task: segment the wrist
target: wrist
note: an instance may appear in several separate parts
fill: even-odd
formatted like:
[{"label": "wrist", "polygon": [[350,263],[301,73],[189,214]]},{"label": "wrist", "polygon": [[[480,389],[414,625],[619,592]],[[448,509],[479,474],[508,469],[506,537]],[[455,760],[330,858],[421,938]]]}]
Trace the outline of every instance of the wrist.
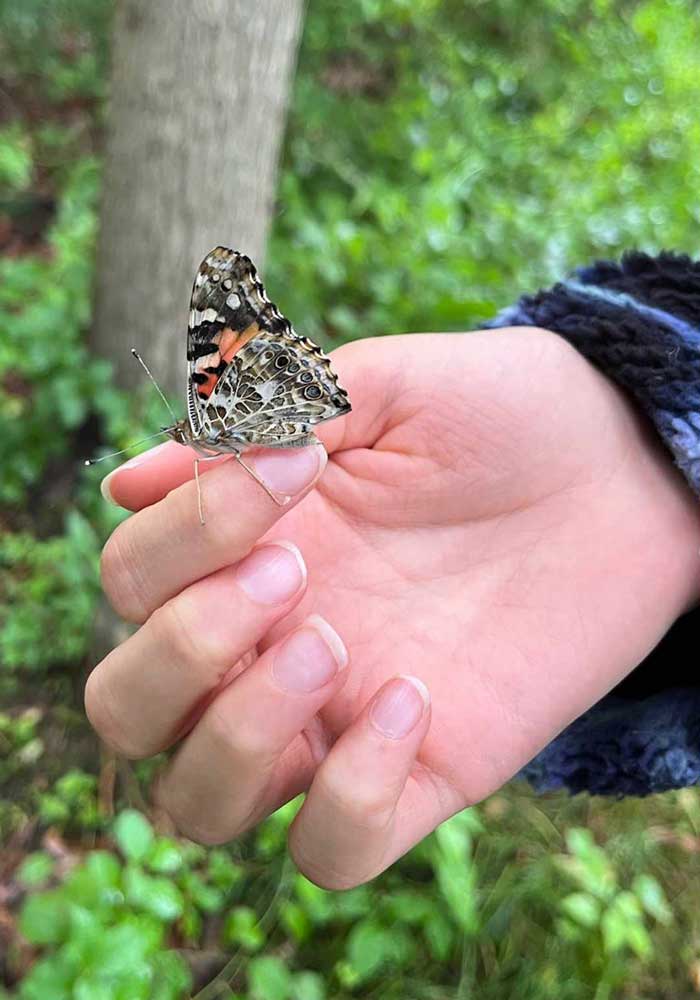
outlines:
[{"label": "wrist", "polygon": [[649,580],[649,587],[663,603],[668,602],[671,613],[669,626],[679,617],[700,604],[700,503],[652,427],[641,417],[636,417],[638,442],[638,473],[647,486],[651,529],[649,543],[659,546],[659,574]]}]

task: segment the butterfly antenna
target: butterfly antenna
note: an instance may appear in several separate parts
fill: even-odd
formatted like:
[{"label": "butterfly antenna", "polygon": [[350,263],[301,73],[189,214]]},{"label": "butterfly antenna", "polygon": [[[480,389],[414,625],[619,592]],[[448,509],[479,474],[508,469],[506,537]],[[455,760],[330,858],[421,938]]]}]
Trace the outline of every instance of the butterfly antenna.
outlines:
[{"label": "butterfly antenna", "polygon": [[85,466],[91,466],[110,458],[123,454],[131,449],[131,448],[151,440],[168,432],[164,428],[163,430],[132,443],[128,447],[108,454],[95,459],[86,459],[84,462]]},{"label": "butterfly antenna", "polygon": [[177,418],[168,400],[155,379],[145,362],[136,349],[132,348],[131,352],[135,359],[140,363],[146,374],[165,404],[174,422],[177,423]]}]

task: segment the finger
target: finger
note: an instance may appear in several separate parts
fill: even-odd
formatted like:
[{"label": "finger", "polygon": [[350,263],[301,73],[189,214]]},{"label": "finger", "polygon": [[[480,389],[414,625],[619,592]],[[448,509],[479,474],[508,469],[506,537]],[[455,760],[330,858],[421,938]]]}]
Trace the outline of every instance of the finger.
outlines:
[{"label": "finger", "polygon": [[[106,476],[102,481],[100,487],[103,497],[110,502],[129,510],[135,511],[154,504],[179,486],[193,478],[195,460],[198,454],[192,449],[169,440],[134,457]],[[230,457],[222,456],[220,461],[208,461],[200,467],[200,473],[204,475],[222,462],[229,461]]]},{"label": "finger", "polygon": [[316,773],[304,804],[290,829],[290,850],[301,871],[317,884],[329,889],[345,889],[367,881],[383,870],[429,832],[449,814],[434,792],[434,787],[416,763],[416,756],[429,728],[430,704],[428,691],[418,678],[400,676],[389,681],[382,687],[362,714],[334,746]]},{"label": "finger", "polygon": [[306,586],[306,570],[300,551],[290,543],[277,542],[258,547],[237,566],[225,569],[187,588],[154,613],[136,633],[110,653],[91,673],[85,689],[86,712],[94,728],[108,745],[132,759],[150,756],[168,747],[192,725],[218,687],[230,681],[230,671],[273,625],[298,603]]},{"label": "finger", "polygon": [[325,703],[337,693],[347,676],[347,654],[339,637],[325,620],[313,615],[297,629],[268,650],[213,701],[157,785],[156,800],[183,834],[201,843],[226,843],[306,787],[314,764],[314,745],[302,734]]},{"label": "finger", "polygon": [[233,462],[222,463],[201,478],[201,494],[206,524],[199,522],[196,482],[189,481],[168,494],[159,502],[140,511],[117,527],[105,546],[102,557],[102,577],[104,589],[114,609],[127,620],[142,623],[156,609],[193,582],[242,559],[279,518],[310,490],[324,469],[327,457],[321,445],[303,448],[259,451],[247,460],[272,491],[290,498],[285,506],[278,505],[245,470]]}]

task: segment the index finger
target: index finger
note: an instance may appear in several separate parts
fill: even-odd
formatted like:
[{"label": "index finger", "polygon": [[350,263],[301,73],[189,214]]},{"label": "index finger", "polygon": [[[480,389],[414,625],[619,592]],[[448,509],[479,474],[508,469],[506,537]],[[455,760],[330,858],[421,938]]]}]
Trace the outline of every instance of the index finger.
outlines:
[{"label": "index finger", "polygon": [[[324,447],[317,444],[304,448],[272,449],[247,454],[246,462],[273,492],[290,498],[287,504],[280,507],[243,468],[233,461],[218,463],[201,477],[201,497],[206,523],[199,523],[197,483],[190,478],[166,494],[161,500],[142,509],[117,527],[105,546],[102,558],[102,576],[104,589],[115,611],[127,620],[139,623],[146,621],[153,611],[192,583],[242,559],[283,514],[308,493],[325,468],[327,457]],[[160,457],[155,449],[150,453],[158,471]]]},{"label": "index finger", "polygon": [[[170,440],[147,450],[121,465],[103,479],[100,487],[103,497],[110,502],[131,511],[138,511],[159,501],[174,489],[193,478],[195,460],[198,456],[193,449]],[[220,462],[229,461],[230,457],[222,456],[219,460],[208,462],[199,469],[201,473],[212,471]]]}]

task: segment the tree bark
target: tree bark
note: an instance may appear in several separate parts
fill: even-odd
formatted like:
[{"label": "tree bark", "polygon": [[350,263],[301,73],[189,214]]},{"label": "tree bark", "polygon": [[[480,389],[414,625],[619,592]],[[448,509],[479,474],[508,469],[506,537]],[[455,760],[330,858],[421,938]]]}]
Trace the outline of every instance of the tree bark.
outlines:
[{"label": "tree bark", "polygon": [[277,165],[302,14],[301,0],[118,0],[114,30],[111,115],[106,162],[92,349],[113,361],[118,382],[126,388],[142,379],[128,349],[137,346],[180,413],[185,369],[185,336],[189,293],[196,267],[207,251],[219,243],[244,251],[260,264],[272,211]]}]

